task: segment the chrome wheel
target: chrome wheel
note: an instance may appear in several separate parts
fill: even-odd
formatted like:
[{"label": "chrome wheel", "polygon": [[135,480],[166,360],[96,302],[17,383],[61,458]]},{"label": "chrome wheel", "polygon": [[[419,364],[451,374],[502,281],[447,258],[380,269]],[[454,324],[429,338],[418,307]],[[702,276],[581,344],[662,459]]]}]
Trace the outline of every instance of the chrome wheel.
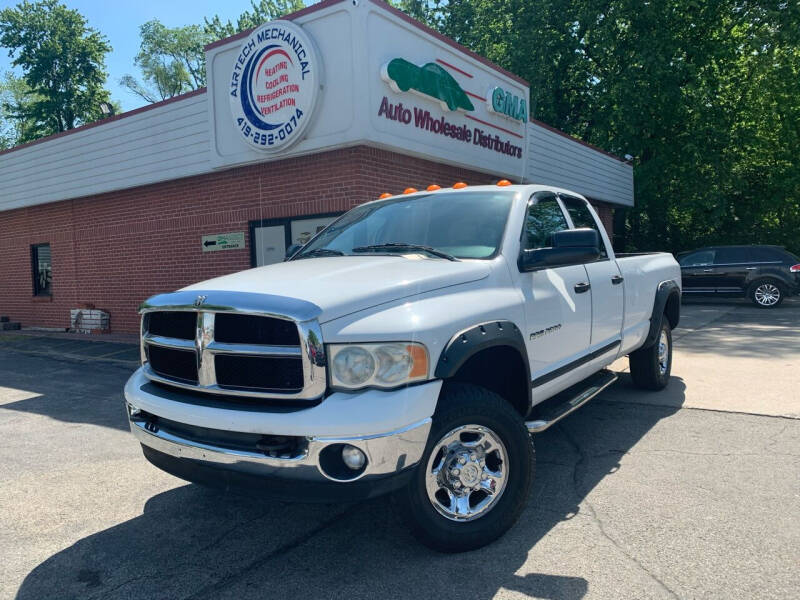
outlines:
[{"label": "chrome wheel", "polygon": [[669,364],[669,339],[666,331],[662,329],[659,339],[658,346],[658,360],[659,372],[662,376],[666,374]]},{"label": "chrome wheel", "polygon": [[505,489],[508,477],[508,461],[506,448],[498,436],[490,429],[484,426],[470,424],[459,427],[449,432],[440,439],[433,448],[427,466],[425,484],[429,501],[439,513],[448,519],[461,522],[474,520],[484,515],[494,507]]},{"label": "chrome wheel", "polygon": [[780,299],[781,292],[777,286],[771,283],[762,283],[755,289],[754,296],[757,303],[762,306],[774,306]]}]

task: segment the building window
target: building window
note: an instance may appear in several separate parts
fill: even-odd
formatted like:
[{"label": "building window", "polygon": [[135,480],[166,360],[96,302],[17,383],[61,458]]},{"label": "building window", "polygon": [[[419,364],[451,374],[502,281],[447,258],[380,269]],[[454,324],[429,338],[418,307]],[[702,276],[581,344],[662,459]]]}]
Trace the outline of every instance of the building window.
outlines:
[{"label": "building window", "polygon": [[32,264],[33,272],[33,288],[35,296],[47,296],[51,295],[52,272],[51,259],[51,250],[49,244],[38,244],[31,247]]}]

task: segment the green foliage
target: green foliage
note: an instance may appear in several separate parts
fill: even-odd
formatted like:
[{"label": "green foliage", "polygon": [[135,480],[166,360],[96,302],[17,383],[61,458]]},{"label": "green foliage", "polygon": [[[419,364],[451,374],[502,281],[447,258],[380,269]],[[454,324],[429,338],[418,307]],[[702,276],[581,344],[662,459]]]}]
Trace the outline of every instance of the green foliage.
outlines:
[{"label": "green foliage", "polygon": [[11,148],[26,139],[33,139],[41,136],[39,123],[24,114],[28,112],[28,106],[35,95],[29,88],[23,79],[10,72],[6,72],[0,82],[0,149]]},{"label": "green foliage", "polygon": [[142,74],[142,82],[129,74],[120,79],[120,83],[148,102],[156,102],[205,86],[205,60],[204,45],[281,17],[304,7],[302,0],[262,0],[258,3],[251,0],[251,9],[242,13],[234,24],[230,21],[222,22],[218,16],[205,20],[204,25],[191,25],[183,27],[169,28],[156,19],[146,22],[140,29],[141,45],[135,61]]},{"label": "green foliage", "polygon": [[235,25],[229,20],[223,23],[217,15],[210,19],[206,18],[204,28],[206,33],[214,40],[221,39],[260,25],[266,22],[278,19],[287,14],[303,9],[305,5],[303,0],[260,0],[257,4],[255,0],[251,0],[251,10],[246,11],[239,16]]},{"label": "green foliage", "polygon": [[525,77],[531,84],[531,116],[620,155],[634,155],[636,206],[617,219],[620,246],[638,250],[665,249],[676,251],[710,243],[778,243],[800,252],[800,172],[795,155],[800,145],[800,3],[751,0],[671,0],[660,2],[621,0],[397,0],[398,7],[513,72]]},{"label": "green foliage", "polygon": [[159,20],[155,19],[143,24],[140,28],[141,46],[134,62],[141,68],[143,83],[128,74],[121,78],[120,83],[147,101],[153,103],[205,86],[205,65],[204,46],[213,40],[201,26],[195,25],[172,28],[165,27]]},{"label": "green foliage", "polygon": [[70,10],[56,0],[43,0],[32,2],[26,0],[15,7],[0,10],[0,43],[14,59],[12,64],[23,71],[22,79],[29,91],[12,109],[12,117],[34,127],[23,126],[17,143],[73,128],[83,123],[93,121],[101,116],[99,105],[109,100],[109,94],[103,87],[106,77],[104,57],[111,49],[105,37],[87,26],[86,20],[75,10]]}]

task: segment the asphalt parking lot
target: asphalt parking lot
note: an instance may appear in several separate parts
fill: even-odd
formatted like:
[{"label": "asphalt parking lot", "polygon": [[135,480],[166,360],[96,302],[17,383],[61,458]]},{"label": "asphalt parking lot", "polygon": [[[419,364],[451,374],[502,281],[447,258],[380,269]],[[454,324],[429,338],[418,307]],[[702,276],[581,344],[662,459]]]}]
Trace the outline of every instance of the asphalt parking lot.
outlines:
[{"label": "asphalt parking lot", "polygon": [[0,598],[445,598],[797,598],[800,581],[800,303],[795,299],[770,312],[740,302],[684,304],[682,327],[676,331],[673,377],[668,390],[650,394],[634,389],[626,374],[599,398],[535,439],[538,461],[532,499],[519,524],[492,546],[462,555],[438,555],[415,542],[383,499],[348,505],[290,505],[213,492],[175,479],[148,465],[127,429],[121,390],[135,356],[127,347],[73,351],[67,358],[55,347],[9,336],[0,338]]}]

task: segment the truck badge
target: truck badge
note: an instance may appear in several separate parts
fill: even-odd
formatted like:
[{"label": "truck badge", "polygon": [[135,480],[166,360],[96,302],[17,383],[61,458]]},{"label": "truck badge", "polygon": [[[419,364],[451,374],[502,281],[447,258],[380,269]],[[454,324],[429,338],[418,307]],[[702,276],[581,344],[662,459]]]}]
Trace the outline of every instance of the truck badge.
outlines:
[{"label": "truck badge", "polygon": [[194,307],[198,307],[202,306],[205,302],[207,298],[207,296],[203,295],[198,295],[194,302]]}]

